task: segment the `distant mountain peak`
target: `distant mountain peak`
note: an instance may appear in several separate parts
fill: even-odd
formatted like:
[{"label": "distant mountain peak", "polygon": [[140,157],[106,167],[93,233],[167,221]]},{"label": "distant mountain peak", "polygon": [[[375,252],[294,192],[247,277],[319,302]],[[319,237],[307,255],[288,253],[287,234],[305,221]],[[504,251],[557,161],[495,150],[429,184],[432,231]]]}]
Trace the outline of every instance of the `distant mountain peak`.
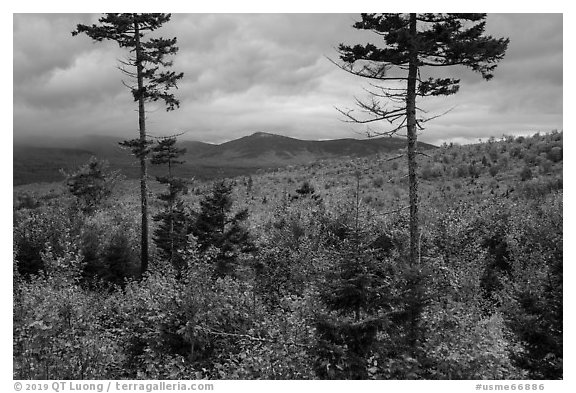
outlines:
[{"label": "distant mountain peak", "polygon": [[253,137],[274,137],[279,136],[274,134],[265,132],[256,132],[251,135]]}]

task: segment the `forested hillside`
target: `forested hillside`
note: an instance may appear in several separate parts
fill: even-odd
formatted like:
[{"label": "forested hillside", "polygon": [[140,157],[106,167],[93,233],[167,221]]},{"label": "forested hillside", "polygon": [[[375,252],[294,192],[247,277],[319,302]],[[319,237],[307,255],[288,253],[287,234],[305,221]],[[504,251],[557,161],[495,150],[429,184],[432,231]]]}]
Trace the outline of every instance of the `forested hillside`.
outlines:
[{"label": "forested hillside", "polygon": [[172,166],[161,183],[150,181],[151,257],[148,272],[140,274],[139,190],[136,181],[126,180],[96,160],[68,175],[67,182],[50,185],[28,185],[14,188],[14,379],[563,379],[563,231],[562,131],[526,137],[505,137],[471,145],[444,145],[419,156],[421,228],[418,265],[408,263],[408,195],[405,157],[388,153],[353,159],[334,159],[212,182],[179,179],[178,166]]}]

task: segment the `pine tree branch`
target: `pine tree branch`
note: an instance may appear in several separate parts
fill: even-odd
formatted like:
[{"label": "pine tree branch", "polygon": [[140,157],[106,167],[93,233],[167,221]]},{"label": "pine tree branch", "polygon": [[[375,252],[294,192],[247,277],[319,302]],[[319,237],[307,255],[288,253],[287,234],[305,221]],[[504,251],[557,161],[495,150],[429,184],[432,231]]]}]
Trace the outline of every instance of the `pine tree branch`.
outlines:
[{"label": "pine tree branch", "polygon": [[376,131],[372,130],[372,129],[368,130],[366,134],[368,138],[382,137],[387,136],[385,137],[390,137],[394,136],[399,137],[406,137],[403,135],[398,135],[397,133],[400,129],[402,127],[395,127],[394,129],[387,131]]},{"label": "pine tree branch", "polygon": [[421,59],[420,64],[422,66],[441,67],[446,67],[466,64],[465,62],[461,61],[454,61],[439,63],[434,63],[427,61],[422,61]]},{"label": "pine tree branch", "polygon": [[375,70],[365,65],[359,70],[355,70],[352,65],[350,66],[343,65],[335,61],[328,57],[326,57],[329,61],[341,69],[351,74],[369,79],[373,79],[383,81],[404,81],[408,79],[407,77],[387,77],[383,76],[385,67],[384,65],[381,70]]},{"label": "pine tree branch", "polygon": [[387,90],[404,91],[405,93],[406,89],[405,87],[401,88],[396,88],[383,86],[377,85],[371,82],[368,82],[369,85],[375,88],[382,90]]},{"label": "pine tree branch", "polygon": [[[418,118],[417,122],[421,130],[425,129],[423,127],[419,125],[419,123],[425,123],[445,115],[454,109],[456,107],[453,107],[449,109],[442,113],[431,117],[419,119]],[[422,112],[426,113],[425,111],[421,110]]]},{"label": "pine tree branch", "polygon": [[123,80],[121,80],[121,83],[126,87],[131,90],[134,90],[135,88],[135,86],[134,85],[130,85],[128,84]]}]

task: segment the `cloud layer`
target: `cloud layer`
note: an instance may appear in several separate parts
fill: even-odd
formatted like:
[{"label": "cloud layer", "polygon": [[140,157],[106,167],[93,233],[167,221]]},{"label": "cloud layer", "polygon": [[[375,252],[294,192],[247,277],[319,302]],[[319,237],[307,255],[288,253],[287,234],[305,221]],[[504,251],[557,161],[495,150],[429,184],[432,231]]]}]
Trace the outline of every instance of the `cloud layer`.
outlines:
[{"label": "cloud layer", "polygon": [[[220,142],[258,131],[266,131],[306,139],[323,139],[355,136],[366,129],[362,126],[344,123],[335,108],[353,107],[355,96],[362,98],[367,83],[344,72],[332,64],[326,57],[337,58],[335,48],[340,42],[353,43],[377,42],[377,37],[351,28],[358,15],[336,14],[174,14],[171,21],[159,31],[165,37],[177,36],[180,50],[174,60],[174,69],[185,73],[176,94],[181,101],[181,108],[167,114],[160,105],[149,105],[148,124],[150,132],[158,135],[185,131],[187,139]],[[121,83],[123,77],[117,68],[118,62],[128,54],[111,42],[94,43],[87,37],[72,37],[71,32],[77,23],[94,23],[99,15],[79,14],[14,14],[14,135],[15,139],[35,136],[101,134],[115,134],[122,138],[136,136],[137,116],[131,94]],[[448,71],[462,80],[461,90],[456,96],[439,98],[422,103],[433,115],[453,108],[448,114],[429,123],[421,138],[426,141],[469,140],[506,133],[524,133],[562,128],[562,14],[494,14],[488,16],[487,34],[510,37],[510,46],[504,61],[499,65],[493,81],[487,82],[469,70],[455,68]]]}]

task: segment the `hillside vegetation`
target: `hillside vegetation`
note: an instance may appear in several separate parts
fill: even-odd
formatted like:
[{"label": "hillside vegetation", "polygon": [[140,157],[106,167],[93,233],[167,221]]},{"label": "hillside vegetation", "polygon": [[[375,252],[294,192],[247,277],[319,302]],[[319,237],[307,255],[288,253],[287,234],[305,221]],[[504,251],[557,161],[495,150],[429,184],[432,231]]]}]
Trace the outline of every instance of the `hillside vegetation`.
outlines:
[{"label": "hillside vegetation", "polygon": [[[152,247],[150,269],[142,278],[139,274],[139,204],[136,180],[105,182],[112,192],[99,195],[98,204],[88,205],[72,194],[65,184],[26,185],[14,189],[14,379],[562,379],[563,335],[562,131],[528,137],[506,137],[472,145],[444,145],[419,157],[420,173],[421,233],[419,266],[410,266],[407,260],[408,237],[407,186],[405,159],[392,152],[351,159],[327,159],[213,182],[192,180],[182,198],[182,227],[185,234],[173,251],[180,264],[166,260],[166,248]],[[151,214],[158,214],[166,204],[151,197]],[[154,196],[165,190],[156,183],[149,192]]]}]

